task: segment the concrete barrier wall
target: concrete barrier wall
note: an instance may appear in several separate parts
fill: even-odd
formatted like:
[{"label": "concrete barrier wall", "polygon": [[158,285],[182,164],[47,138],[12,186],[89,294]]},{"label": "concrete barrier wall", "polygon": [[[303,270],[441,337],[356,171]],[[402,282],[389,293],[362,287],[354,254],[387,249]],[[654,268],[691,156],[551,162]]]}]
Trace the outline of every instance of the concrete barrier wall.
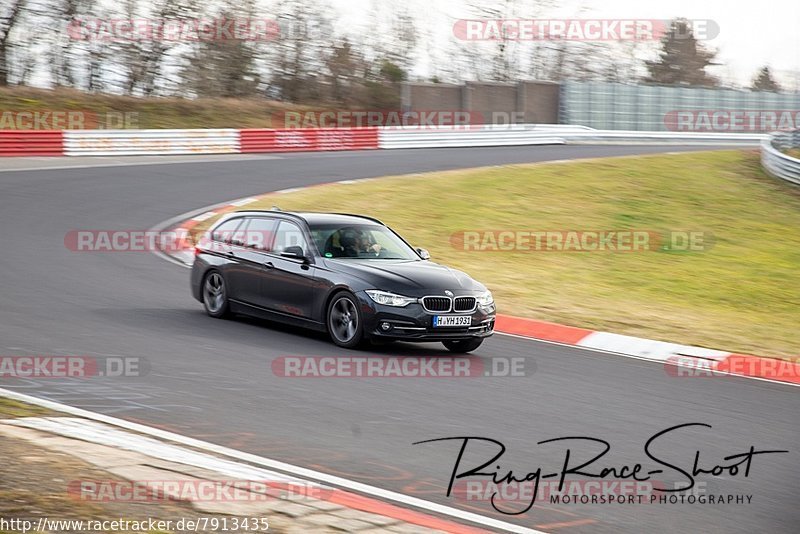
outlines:
[{"label": "concrete barrier wall", "polygon": [[464,86],[466,108],[481,115],[486,123],[509,122],[503,117],[511,117],[513,113],[517,111],[517,85],[512,85],[496,83],[469,83]]},{"label": "concrete barrier wall", "polygon": [[414,109],[421,110],[460,110],[464,109],[462,101],[462,85],[425,83],[408,83],[403,85],[402,94],[402,105],[404,110]]},{"label": "concrete barrier wall", "polygon": [[559,84],[546,82],[491,83],[483,82],[468,82],[463,85],[424,83],[404,83],[402,90],[402,105],[404,110],[436,110],[447,111],[456,110],[473,112],[472,118],[474,122],[489,123],[505,123],[510,122],[525,123],[558,124],[559,96]]},{"label": "concrete barrier wall", "polygon": [[540,82],[524,82],[519,85],[518,93],[522,99],[522,104],[518,107],[524,112],[523,123],[555,124],[559,122],[559,105],[560,85],[556,83]]}]

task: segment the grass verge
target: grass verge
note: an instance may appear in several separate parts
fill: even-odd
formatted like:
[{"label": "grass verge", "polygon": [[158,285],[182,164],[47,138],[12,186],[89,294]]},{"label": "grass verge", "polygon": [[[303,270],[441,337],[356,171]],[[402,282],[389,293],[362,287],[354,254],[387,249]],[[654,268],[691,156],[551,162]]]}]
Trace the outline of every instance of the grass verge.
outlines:
[{"label": "grass verge", "polygon": [[53,413],[48,410],[37,406],[35,406],[4,398],[0,398],[0,419],[5,419],[21,417],[47,416]]},{"label": "grass verge", "polygon": [[[17,528],[21,528],[19,521],[30,521],[34,528],[42,516],[51,521],[50,527],[45,523],[42,532],[48,533],[65,532],[86,532],[75,525],[67,526],[66,522],[74,520],[108,521],[112,528],[103,532],[130,532],[130,530],[113,530],[112,521],[126,520],[147,524],[149,518],[159,521],[171,521],[174,526],[181,519],[197,521],[201,518],[209,518],[208,528],[199,526],[197,532],[219,532],[210,528],[216,520],[220,525],[231,518],[218,514],[202,513],[194,509],[189,503],[163,499],[140,500],[123,498],[101,501],[81,500],[69,491],[70,484],[80,481],[95,481],[124,482],[124,480],[77,457],[43,447],[36,442],[3,435],[0,439],[0,489],[0,516],[9,524],[15,520]],[[44,408],[0,397],[0,420],[21,417],[60,415]],[[270,532],[285,533],[285,518],[279,518]],[[175,529],[163,531],[146,529],[139,531],[153,534],[179,532]],[[259,531],[242,527],[229,531],[251,533]],[[0,528],[0,534],[14,533]],[[62,521],[60,529],[55,525]]]},{"label": "grass verge", "polygon": [[[0,111],[3,115],[0,130],[13,129],[19,125],[13,112],[58,112],[79,111],[85,113],[83,127],[76,124],[76,128],[257,128],[282,127],[280,123],[272,127],[272,117],[277,113],[289,111],[302,111],[305,107],[263,99],[209,98],[190,99],[174,98],[142,98],[104,94],[92,94],[65,88],[50,90],[22,87],[0,88]],[[118,124],[120,114],[132,113],[130,124]],[[53,123],[51,119],[43,128],[69,128],[66,124]],[[22,128],[31,128],[23,123]]]},{"label": "grass verge", "polygon": [[[568,163],[517,165],[392,177],[366,182],[322,186],[267,198],[246,208],[266,208],[276,203],[284,210],[340,211],[377,216],[416,245],[429,249],[434,260],[466,271],[493,289],[500,312],[613,332],[766,356],[795,357],[800,353],[800,197],[799,189],[764,175],[756,153],[747,151],[717,151],[682,154],[616,158]],[[635,253],[603,252],[468,251],[451,244],[452,234],[467,230],[553,231],[558,230],[632,230],[660,232],[697,231],[714,234],[713,247],[705,251],[681,252],[659,250]]]},{"label": "grass verge", "polygon": [[[13,521],[30,521],[33,529],[42,516],[50,521],[50,528],[44,523],[42,533],[88,532],[86,523],[81,530],[75,524],[68,526],[67,521],[108,521],[109,528],[103,532],[131,533],[131,530],[114,530],[112,521],[126,520],[140,522],[146,525],[150,517],[155,521],[172,521],[173,526],[181,519],[197,520],[202,517],[218,521],[221,526],[225,516],[197,512],[187,503],[166,500],[138,501],[120,499],[107,502],[94,502],[80,499],[68,493],[68,485],[77,481],[118,481],[122,480],[73,456],[46,449],[28,441],[4,436],[0,441],[0,456],[4,459],[0,466],[0,515],[9,525]],[[180,532],[176,529],[162,531],[145,529],[137,531],[151,534]],[[17,534],[22,530],[8,531],[0,529],[0,534]],[[286,532],[283,528],[269,528],[270,532]],[[197,532],[220,532],[207,529],[199,528]],[[230,532],[246,532],[243,528]],[[56,527],[57,522],[61,522],[61,528]]]}]

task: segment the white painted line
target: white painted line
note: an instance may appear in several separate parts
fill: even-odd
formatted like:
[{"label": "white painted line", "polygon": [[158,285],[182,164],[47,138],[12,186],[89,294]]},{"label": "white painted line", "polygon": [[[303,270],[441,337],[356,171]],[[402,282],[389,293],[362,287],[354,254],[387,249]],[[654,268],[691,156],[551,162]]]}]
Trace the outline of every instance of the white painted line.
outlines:
[{"label": "white painted line", "polygon": [[[515,334],[496,332],[497,334],[546,343],[646,361],[678,366],[674,362],[666,361],[669,355],[686,356],[715,360],[722,359],[731,353],[723,351],[683,345],[604,332],[594,332],[586,336],[577,344],[569,344],[539,339]],[[177,216],[162,223],[153,229],[164,228],[174,223],[183,221],[200,211],[217,208],[225,204],[213,205],[186,214]],[[773,379],[740,375],[717,370],[717,374],[792,386],[800,386],[800,384],[785,382]],[[594,161],[609,158],[594,157],[536,162],[535,165],[559,164]],[[160,251],[152,252],[170,262],[191,269],[190,265]],[[381,176],[351,180],[344,180],[331,183],[359,183],[380,180]],[[636,340],[637,354],[620,352],[627,349],[624,340]],[[274,194],[280,194],[303,190],[313,186],[286,189],[265,193],[264,197]],[[641,155],[615,156],[613,158],[624,159],[646,157],[655,154],[639,154]],[[687,152],[671,152],[677,155],[684,154]],[[665,355],[666,350],[676,351]],[[313,153],[327,155],[337,153]],[[594,338],[594,334],[603,335]],[[586,345],[580,344],[588,340]]]},{"label": "white painted line", "polygon": [[663,362],[672,356],[679,354],[681,350],[690,348],[678,344],[606,332],[592,332],[577,342],[577,346],[603,349],[612,352],[638,355],[649,359]]},{"label": "white painted line", "polygon": [[[588,347],[541,339],[510,333],[496,331],[495,334],[505,336],[517,338],[523,340],[553,345],[575,349],[579,351],[595,352],[607,355],[627,358],[673,366],[680,367],[675,361],[666,361],[645,356],[617,352],[601,348]],[[714,370],[716,375],[760,381],[787,386],[800,387],[800,384],[759,377],[747,376],[732,373],[718,370]]]},{"label": "white painted line", "polygon": [[[39,171],[62,170],[113,167],[129,167],[159,165],[194,164],[199,163],[224,163],[246,161],[278,159],[283,159],[282,156],[269,156],[249,157],[241,158],[242,154],[235,154],[236,158],[232,157],[225,159],[192,159],[188,157],[179,161],[151,161],[116,163],[105,163],[101,161],[91,164],[61,165],[20,168],[0,168],[0,172],[16,172]],[[74,156],[62,156],[68,158],[70,158]],[[135,156],[138,157],[149,157],[147,156]]]},{"label": "white painted line", "polygon": [[206,220],[216,215],[216,212],[212,211],[209,211],[192,218],[191,220],[194,221],[201,222]]},{"label": "white painted line", "polygon": [[231,206],[240,207],[257,201],[258,199],[259,198],[252,197],[248,197],[230,203]]},{"label": "white painted line", "polygon": [[678,355],[683,356],[688,356],[701,359],[720,361],[731,355],[730,352],[693,346],[680,346]]},{"label": "white painted line", "polygon": [[83,418],[55,417],[50,418],[36,417],[27,417],[0,421],[5,424],[23,427],[135,452],[169,462],[197,467],[213,471],[232,478],[255,481],[265,481],[304,485],[309,485],[307,481],[275,472],[228,460],[175,445],[170,444],[148,437],[118,429],[112,426]]},{"label": "white painted line", "polygon": [[328,474],[217,445],[174,433],[51,401],[0,388],[0,396],[95,421],[107,424],[149,436],[170,441],[200,450],[236,459],[256,465],[276,470],[310,480],[314,480],[380,499],[393,502],[499,530],[521,534],[544,534],[543,532],[446,506]]}]

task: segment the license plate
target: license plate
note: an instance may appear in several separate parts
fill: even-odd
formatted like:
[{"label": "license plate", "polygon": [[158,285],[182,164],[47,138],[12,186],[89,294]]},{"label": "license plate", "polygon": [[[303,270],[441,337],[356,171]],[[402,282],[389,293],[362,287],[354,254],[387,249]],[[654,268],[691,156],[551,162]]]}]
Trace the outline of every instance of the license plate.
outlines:
[{"label": "license plate", "polygon": [[433,321],[433,327],[467,327],[471,326],[471,316],[467,315],[440,315],[438,316],[434,316]]}]

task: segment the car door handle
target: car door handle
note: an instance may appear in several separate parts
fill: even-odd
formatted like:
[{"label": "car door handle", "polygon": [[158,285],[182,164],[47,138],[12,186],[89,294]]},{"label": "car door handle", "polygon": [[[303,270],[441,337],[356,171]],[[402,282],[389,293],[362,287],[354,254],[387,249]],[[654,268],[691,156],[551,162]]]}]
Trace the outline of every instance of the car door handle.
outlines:
[{"label": "car door handle", "polygon": [[271,262],[266,262],[262,265],[264,265],[265,269],[273,269],[274,267],[273,263]]}]

